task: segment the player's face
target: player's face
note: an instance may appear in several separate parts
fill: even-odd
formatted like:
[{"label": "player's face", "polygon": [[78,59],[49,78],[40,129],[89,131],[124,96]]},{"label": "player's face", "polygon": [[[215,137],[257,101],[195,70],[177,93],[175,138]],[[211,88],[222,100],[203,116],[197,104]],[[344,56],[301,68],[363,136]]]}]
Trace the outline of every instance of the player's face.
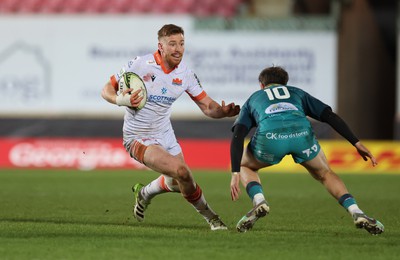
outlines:
[{"label": "player's face", "polygon": [[181,62],[185,48],[184,43],[184,36],[181,34],[177,34],[165,37],[164,37],[160,40],[159,45],[159,49],[163,58],[164,63],[165,62],[169,69],[172,69],[177,66]]}]

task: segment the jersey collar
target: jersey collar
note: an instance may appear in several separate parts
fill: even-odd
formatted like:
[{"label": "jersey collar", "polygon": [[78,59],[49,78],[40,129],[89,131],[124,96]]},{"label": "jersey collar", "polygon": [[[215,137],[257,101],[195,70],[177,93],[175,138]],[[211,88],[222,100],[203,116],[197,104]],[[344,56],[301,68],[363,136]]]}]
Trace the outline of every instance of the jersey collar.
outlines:
[{"label": "jersey collar", "polygon": [[283,85],[281,84],[276,83],[272,83],[268,84],[266,87],[265,85],[263,89],[266,89],[271,87]]},{"label": "jersey collar", "polygon": [[160,65],[162,69],[164,72],[164,73],[168,74],[172,71],[178,67],[179,66],[175,66],[173,69],[169,70],[165,67],[163,61],[162,63],[162,58],[160,52],[158,50],[153,54],[154,56],[154,58],[158,66],[159,65]]}]

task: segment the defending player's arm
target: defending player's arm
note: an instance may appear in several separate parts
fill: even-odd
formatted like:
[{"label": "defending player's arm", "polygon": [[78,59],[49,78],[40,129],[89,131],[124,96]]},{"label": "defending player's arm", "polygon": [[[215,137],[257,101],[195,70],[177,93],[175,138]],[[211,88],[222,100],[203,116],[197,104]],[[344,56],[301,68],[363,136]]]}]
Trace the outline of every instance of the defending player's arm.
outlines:
[{"label": "defending player's arm", "polygon": [[249,131],[248,131],[247,127],[241,124],[238,124],[234,126],[233,133],[231,141],[230,149],[231,163],[231,169],[232,173],[239,173],[240,171],[240,166],[243,153],[244,142],[245,138]]},{"label": "defending player's arm", "polygon": [[231,166],[231,170],[232,174],[231,179],[231,196],[232,200],[238,200],[240,193],[240,188],[239,184],[240,178],[240,169],[244,146],[244,140],[247,135],[249,131],[247,127],[241,124],[234,125],[230,148]]},{"label": "defending player's arm", "polygon": [[346,123],[342,118],[332,111],[330,107],[325,108],[320,116],[321,121],[327,123],[336,131],[353,145],[365,161],[367,161],[369,157],[373,166],[377,165],[376,159],[371,153],[359,140],[353,133]]},{"label": "defending player's arm", "polygon": [[206,96],[199,100],[195,100],[196,103],[204,114],[209,117],[212,118],[217,118],[232,117],[237,115],[240,111],[240,106],[234,104],[233,102],[227,105],[225,105],[225,100],[224,102],[223,100],[221,105],[219,104],[207,95]]}]

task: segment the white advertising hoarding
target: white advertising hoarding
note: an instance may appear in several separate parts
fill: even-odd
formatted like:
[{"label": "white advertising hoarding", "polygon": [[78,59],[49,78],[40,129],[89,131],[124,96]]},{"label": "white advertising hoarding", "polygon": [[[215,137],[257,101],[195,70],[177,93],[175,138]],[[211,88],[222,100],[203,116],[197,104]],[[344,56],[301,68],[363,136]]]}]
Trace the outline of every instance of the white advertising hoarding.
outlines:
[{"label": "white advertising hoarding", "polygon": [[[336,104],[336,60],[337,52],[336,35],[335,31],[313,32],[303,32],[235,31],[207,31],[194,29],[194,19],[190,17],[150,16],[4,16],[0,17],[0,32],[2,36],[0,43],[0,116],[118,116],[122,114],[123,109],[114,107],[102,99],[100,95],[104,83],[126,63],[135,56],[153,52],[157,49],[157,30],[166,23],[174,23],[185,28],[186,44],[186,51],[184,59],[198,75],[206,92],[217,101],[233,101],[242,105],[251,93],[258,89],[258,74],[266,66],[277,65],[287,68],[290,76],[289,85],[299,86],[335,108]],[[196,105],[186,96],[177,101],[172,114],[176,117],[193,117],[201,114]]]}]

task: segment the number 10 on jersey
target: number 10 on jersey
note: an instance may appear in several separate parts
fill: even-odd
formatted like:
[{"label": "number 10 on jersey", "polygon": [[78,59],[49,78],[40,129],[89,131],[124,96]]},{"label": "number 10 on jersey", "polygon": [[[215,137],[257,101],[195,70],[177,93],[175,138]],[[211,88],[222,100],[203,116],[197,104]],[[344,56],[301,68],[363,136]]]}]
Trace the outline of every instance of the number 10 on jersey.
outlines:
[{"label": "number 10 on jersey", "polygon": [[286,99],[290,98],[290,94],[289,91],[286,86],[279,86],[277,87],[264,89],[269,99],[269,100],[280,99]]}]

